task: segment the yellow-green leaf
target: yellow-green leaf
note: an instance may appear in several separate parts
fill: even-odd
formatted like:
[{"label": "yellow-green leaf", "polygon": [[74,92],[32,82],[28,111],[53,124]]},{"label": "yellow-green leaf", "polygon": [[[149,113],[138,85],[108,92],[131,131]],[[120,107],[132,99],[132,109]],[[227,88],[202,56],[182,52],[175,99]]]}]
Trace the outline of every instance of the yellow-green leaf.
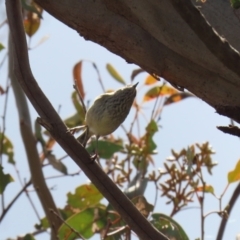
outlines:
[{"label": "yellow-green leaf", "polygon": [[[123,149],[122,145],[117,144],[113,142],[102,140],[98,140],[98,144],[97,142],[98,148],[98,153],[99,157],[104,159],[108,159],[112,157],[114,153],[118,152],[122,150],[124,150]],[[86,150],[90,153],[91,153],[95,152],[96,148],[96,141],[92,141],[89,146],[88,146]]]},{"label": "yellow-green leaf", "polygon": [[177,90],[170,86],[166,85],[161,85],[163,86],[157,86],[150,89],[145,95],[143,100],[144,102],[152,100],[160,96],[165,96],[174,94],[178,92]]},{"label": "yellow-green leaf", "polygon": [[1,167],[0,165],[0,180],[1,178],[0,185],[0,193],[1,195],[4,191],[6,187],[9,183],[14,181],[10,174],[4,174],[3,169],[2,165]]},{"label": "yellow-green leaf", "polygon": [[195,188],[196,191],[204,192],[203,191],[208,193],[212,193],[213,195],[214,191],[214,188],[210,185],[206,185],[204,186],[200,186]]},{"label": "yellow-green leaf", "polygon": [[235,170],[230,171],[228,174],[228,182],[229,184],[240,180],[240,160],[239,160],[236,165],[234,169]]},{"label": "yellow-green leaf", "polygon": [[39,28],[41,20],[41,18],[42,8],[37,5],[38,4],[32,3],[31,7],[30,5],[28,6],[29,8],[25,18],[23,22],[26,34],[30,37],[31,37],[36,33]]},{"label": "yellow-green leaf", "polygon": [[21,239],[24,240],[34,240],[36,239],[32,236],[34,235],[28,234],[27,234]]},{"label": "yellow-green leaf", "polygon": [[231,4],[231,6],[235,9],[236,9],[240,8],[240,0],[230,0]]},{"label": "yellow-green leaf", "polygon": [[156,83],[160,81],[156,81],[158,80],[151,75],[148,75],[146,79],[145,80],[145,85],[151,85]]},{"label": "yellow-green leaf", "polygon": [[83,122],[85,118],[85,112],[83,107],[82,104],[80,104],[77,92],[76,91],[72,93],[72,101],[74,105],[74,106],[78,113],[80,118],[81,122]]},{"label": "yellow-green leaf", "polygon": [[5,48],[3,44],[1,42],[0,44],[0,51],[4,49]]},{"label": "yellow-green leaf", "polygon": [[126,84],[123,78],[122,77],[111,64],[107,64],[106,67],[111,76],[116,80],[124,85]]},{"label": "yellow-green leaf", "polygon": [[101,193],[98,190],[93,184],[86,184],[80,186],[75,189],[75,193],[73,193],[73,194],[69,192],[67,195],[68,201],[67,199],[68,204],[77,209],[83,209],[89,207],[94,207],[99,205],[100,203],[100,201],[103,197]]},{"label": "yellow-green leaf", "polygon": [[38,17],[42,19],[42,8],[39,7],[35,2],[31,1],[31,3],[29,6],[26,0],[21,0],[22,5],[23,9],[24,9],[29,12],[31,12],[37,14]]},{"label": "yellow-green leaf", "polygon": [[[107,222],[106,214],[106,210],[102,207],[102,208],[98,207],[100,208],[88,208],[76,213],[66,220],[67,224],[63,223],[58,232],[58,235],[59,239],[68,239],[66,240],[82,239],[82,237],[89,239],[90,238],[97,232],[98,232],[106,226]],[[70,225],[72,229],[69,228]],[[71,230],[74,229],[74,232]]]},{"label": "yellow-green leaf", "polygon": [[170,239],[179,240],[189,240],[189,239],[182,227],[174,220],[170,217],[166,215],[158,213],[156,213],[152,214],[152,220],[150,221],[153,225]]},{"label": "yellow-green leaf", "polygon": [[12,164],[15,164],[14,156],[13,145],[9,138],[7,138],[7,136],[0,132],[0,151],[3,155],[4,154],[8,156],[8,162]]},{"label": "yellow-green leaf", "polygon": [[153,206],[152,204],[148,203],[145,197],[143,196],[138,196],[134,198],[133,197],[132,201],[135,206],[143,216],[147,218],[149,216],[150,212],[152,212],[154,207]]}]

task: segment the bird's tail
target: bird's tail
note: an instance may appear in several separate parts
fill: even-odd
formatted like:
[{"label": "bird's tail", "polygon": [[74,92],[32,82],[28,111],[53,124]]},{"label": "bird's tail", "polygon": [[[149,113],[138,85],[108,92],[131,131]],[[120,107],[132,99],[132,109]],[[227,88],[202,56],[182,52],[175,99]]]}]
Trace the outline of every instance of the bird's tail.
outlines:
[{"label": "bird's tail", "polygon": [[87,127],[77,139],[81,144],[85,147],[88,141],[91,136],[90,131],[89,133],[89,128]]}]

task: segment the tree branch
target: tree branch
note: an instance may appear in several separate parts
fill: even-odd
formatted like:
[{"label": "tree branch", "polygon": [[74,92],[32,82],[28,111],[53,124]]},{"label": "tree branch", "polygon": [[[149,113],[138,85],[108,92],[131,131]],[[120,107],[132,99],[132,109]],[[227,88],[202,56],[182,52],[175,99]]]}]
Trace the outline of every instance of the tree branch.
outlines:
[{"label": "tree branch", "polygon": [[22,23],[21,11],[20,6],[20,1],[12,0],[7,0],[6,3],[8,20],[16,54],[15,59],[15,73],[21,86],[36,110],[41,117],[47,128],[55,139],[60,145],[69,155],[75,162],[85,173],[93,183],[108,200],[119,213],[131,228],[140,238],[146,240],[150,239],[153,240],[157,239],[162,240],[166,240],[167,238],[153,227],[134,206],[131,202],[117,187],[103,171],[96,162],[92,163],[89,155],[86,151],[69,132],[68,130],[46,97],[37,84],[30,69],[25,35]]},{"label": "tree branch", "polygon": [[203,14],[201,13],[199,9],[192,4],[191,0],[170,0],[170,1],[176,10],[184,20],[212,53],[226,66],[240,77],[240,54],[233,48],[231,46],[226,39],[222,38],[212,27],[205,18]]},{"label": "tree branch", "polygon": [[22,188],[19,192],[12,200],[8,205],[3,211],[0,217],[0,222],[2,221],[5,216],[12,206],[21,195],[27,188],[29,186],[33,183],[32,182],[31,180],[27,182]]},{"label": "tree branch", "polygon": [[233,208],[235,203],[239,197],[240,193],[240,185],[239,183],[235,190],[225,210],[228,213],[222,218],[221,225],[220,223],[218,234],[216,240],[222,240],[223,238],[223,236],[227,222],[229,218],[228,216],[229,216]]},{"label": "tree branch", "polygon": [[[35,1],[53,16],[75,30],[86,39],[97,43],[105,47],[109,50],[122,57],[128,62],[137,64],[149,73],[153,73],[164,78],[171,83],[180,86],[184,87],[209,104],[214,107],[219,106],[236,106],[240,105],[239,91],[240,91],[240,79],[237,74],[230,70],[211,53],[205,45],[180,16],[173,7],[170,1],[166,0],[159,1],[151,0],[123,0],[119,1],[101,0],[91,0],[85,1],[67,0],[37,0]],[[208,6],[213,2],[218,5],[229,4],[224,1],[213,0],[205,2]],[[240,44],[238,45],[240,37],[240,32],[234,34],[236,41],[234,43],[240,50]],[[215,22],[219,29],[225,22]],[[228,27],[231,17],[227,15]],[[236,30],[237,23],[230,26]],[[208,7],[204,7],[205,11]],[[233,43],[232,36],[230,36]]]},{"label": "tree branch", "polygon": [[[17,106],[19,117],[19,122],[22,140],[24,145],[31,174],[32,182],[37,194],[45,213],[52,231],[51,232],[51,238],[52,240],[57,238],[57,231],[62,223],[56,216],[51,213],[49,209],[53,209],[57,212],[58,211],[47,185],[42,171],[42,167],[37,148],[36,144],[36,140],[32,131],[30,115],[26,97],[24,93],[17,80],[17,77],[14,73],[14,68],[18,68],[17,64],[18,64],[15,60],[16,58],[11,36],[9,36],[9,77],[11,80],[13,90]],[[22,18],[20,21],[22,22]]]}]

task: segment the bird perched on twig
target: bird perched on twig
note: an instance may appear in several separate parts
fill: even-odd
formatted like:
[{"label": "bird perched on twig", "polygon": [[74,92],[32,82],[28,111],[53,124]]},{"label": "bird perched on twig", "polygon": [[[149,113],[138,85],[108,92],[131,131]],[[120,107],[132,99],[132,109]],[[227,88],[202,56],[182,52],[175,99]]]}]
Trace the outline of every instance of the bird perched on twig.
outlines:
[{"label": "bird perched on twig", "polygon": [[102,94],[96,98],[86,113],[85,119],[86,127],[84,131],[77,139],[84,147],[91,136],[95,135],[97,141],[100,136],[105,136],[110,134],[116,130],[123,122],[126,118],[130,110],[136,95],[136,87],[138,83],[134,85],[126,86],[115,91],[116,92],[106,93]]}]

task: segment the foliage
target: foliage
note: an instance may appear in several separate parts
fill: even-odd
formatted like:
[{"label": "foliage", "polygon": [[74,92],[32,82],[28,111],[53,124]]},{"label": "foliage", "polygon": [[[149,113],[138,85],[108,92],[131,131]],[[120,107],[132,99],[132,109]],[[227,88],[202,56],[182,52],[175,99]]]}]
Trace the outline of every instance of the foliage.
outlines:
[{"label": "foliage", "polygon": [[230,3],[231,1],[231,5],[234,9],[238,9],[240,6],[240,1],[238,0],[231,0]]}]

